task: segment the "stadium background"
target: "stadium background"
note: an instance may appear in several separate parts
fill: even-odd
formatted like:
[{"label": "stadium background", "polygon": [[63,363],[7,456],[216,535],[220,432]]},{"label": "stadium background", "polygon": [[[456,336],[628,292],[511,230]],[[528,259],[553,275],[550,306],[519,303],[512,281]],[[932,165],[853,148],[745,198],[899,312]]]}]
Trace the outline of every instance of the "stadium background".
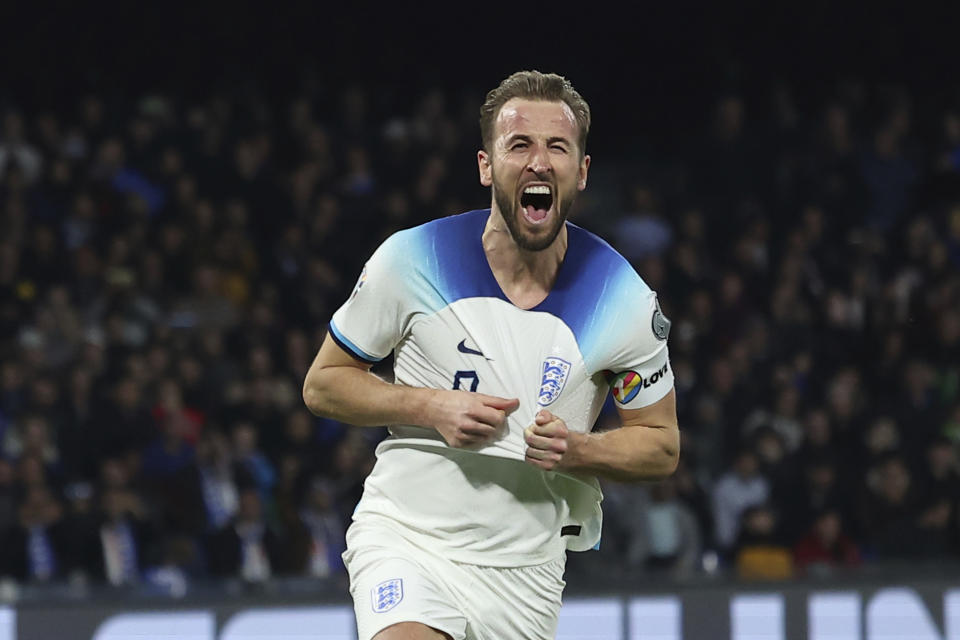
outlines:
[{"label": "stadium background", "polygon": [[[81,602],[80,611],[162,608],[189,602],[344,602],[344,577],[336,556],[380,430],[356,430],[308,416],[299,399],[299,386],[330,314],[350,290],[366,256],[392,230],[489,203],[475,176],[476,113],[485,91],[520,67],[556,71],[569,76],[594,109],[591,180],[573,219],[612,241],[656,290],[673,325],[671,342],[685,452],[676,478],[655,488],[608,485],[602,551],[570,560],[570,594],[682,593],[686,612],[703,589],[774,593],[852,585],[865,621],[878,588],[911,584],[946,637],[954,638],[951,583],[960,551],[960,94],[953,43],[956,14],[870,11],[815,2],[783,9],[622,8],[545,16],[543,8],[519,8],[493,16],[460,15],[453,7],[392,8],[293,5],[283,8],[80,7],[61,4],[0,8],[0,289],[0,594],[21,616]],[[813,626],[787,615],[787,637]]]}]

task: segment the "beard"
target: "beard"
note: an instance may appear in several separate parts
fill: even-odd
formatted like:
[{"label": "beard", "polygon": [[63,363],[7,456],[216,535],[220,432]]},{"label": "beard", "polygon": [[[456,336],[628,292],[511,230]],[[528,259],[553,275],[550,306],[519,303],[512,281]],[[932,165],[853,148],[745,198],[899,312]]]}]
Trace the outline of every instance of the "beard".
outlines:
[{"label": "beard", "polygon": [[535,252],[544,250],[551,246],[563,227],[576,196],[577,190],[575,185],[565,193],[560,193],[554,185],[552,207],[555,211],[555,217],[541,233],[530,233],[521,227],[519,195],[498,183],[495,173],[491,171],[493,182],[493,194],[494,200],[507,226],[509,233],[519,248],[526,251]]}]

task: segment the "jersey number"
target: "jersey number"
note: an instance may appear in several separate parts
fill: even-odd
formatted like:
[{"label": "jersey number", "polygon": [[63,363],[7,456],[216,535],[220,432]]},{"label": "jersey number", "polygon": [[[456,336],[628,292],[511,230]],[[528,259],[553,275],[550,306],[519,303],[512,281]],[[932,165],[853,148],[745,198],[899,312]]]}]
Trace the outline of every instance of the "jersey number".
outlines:
[{"label": "jersey number", "polygon": [[469,391],[474,392],[478,389],[479,379],[476,371],[470,370],[466,371],[456,371],[453,383],[453,389],[456,390],[466,387],[461,384],[468,380],[470,381]]}]

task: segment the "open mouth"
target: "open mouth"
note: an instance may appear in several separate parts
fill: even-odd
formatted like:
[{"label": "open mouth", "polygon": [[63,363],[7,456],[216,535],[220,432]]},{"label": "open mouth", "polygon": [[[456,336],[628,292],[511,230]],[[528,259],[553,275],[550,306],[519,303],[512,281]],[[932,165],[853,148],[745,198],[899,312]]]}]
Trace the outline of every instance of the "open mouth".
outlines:
[{"label": "open mouth", "polygon": [[520,200],[520,204],[525,216],[530,222],[539,223],[546,219],[553,204],[553,199],[552,188],[547,185],[529,185],[523,190]]}]

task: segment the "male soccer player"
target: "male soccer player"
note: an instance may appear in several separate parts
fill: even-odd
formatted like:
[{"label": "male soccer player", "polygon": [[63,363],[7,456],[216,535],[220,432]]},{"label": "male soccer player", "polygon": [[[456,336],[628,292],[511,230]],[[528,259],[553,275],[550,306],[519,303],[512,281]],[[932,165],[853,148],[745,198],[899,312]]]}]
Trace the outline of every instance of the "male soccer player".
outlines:
[{"label": "male soccer player", "polygon": [[[598,475],[622,480],[663,478],[674,471],[680,450],[672,376],[666,346],[669,323],[661,313],[655,295],[620,255],[597,237],[565,221],[575,196],[586,187],[590,158],[584,151],[591,118],[588,105],[567,80],[554,74],[519,71],[489,93],[480,113],[482,147],[477,156],[481,183],[492,188],[492,208],[440,219],[393,235],[371,256],[349,300],[333,315],[328,334],[304,382],[304,400],[313,412],[357,425],[390,425],[390,437],[382,442],[349,531],[344,559],[349,572],[360,640],[440,639],[523,640],[554,638],[561,601],[566,550],[591,550],[599,541],[601,521]],[[589,433],[611,387],[623,427],[602,433]],[[369,374],[369,367],[393,352],[395,384]]]}]

